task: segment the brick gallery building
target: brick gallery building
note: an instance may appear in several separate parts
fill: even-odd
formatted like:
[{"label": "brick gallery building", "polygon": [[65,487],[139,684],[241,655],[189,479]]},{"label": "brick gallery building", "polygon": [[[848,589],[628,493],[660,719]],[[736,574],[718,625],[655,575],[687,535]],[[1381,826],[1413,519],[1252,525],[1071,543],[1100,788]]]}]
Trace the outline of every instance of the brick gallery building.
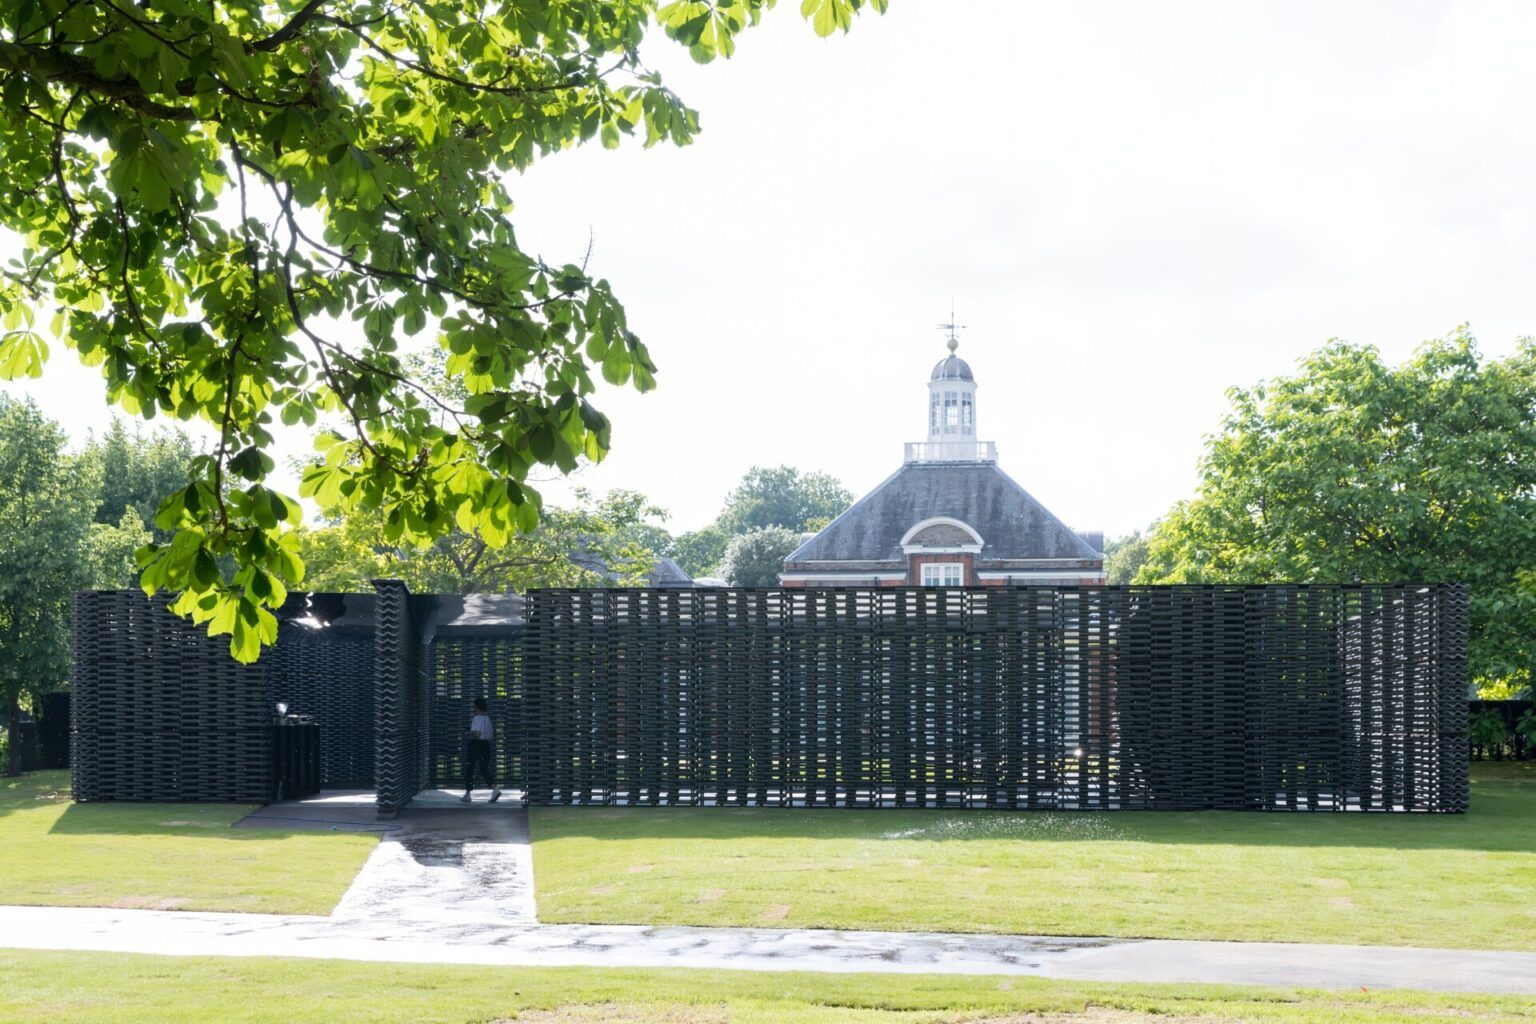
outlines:
[{"label": "brick gallery building", "polygon": [[1102,533],[1078,533],[1064,524],[998,466],[994,443],[977,441],[976,382],[970,366],[954,353],[959,343],[951,331],[948,356],[934,366],[929,381],[927,441],[906,443],[904,462],[897,471],[786,557],[779,579],[784,587],[833,586],[993,586],[1028,584],[1104,584]]}]

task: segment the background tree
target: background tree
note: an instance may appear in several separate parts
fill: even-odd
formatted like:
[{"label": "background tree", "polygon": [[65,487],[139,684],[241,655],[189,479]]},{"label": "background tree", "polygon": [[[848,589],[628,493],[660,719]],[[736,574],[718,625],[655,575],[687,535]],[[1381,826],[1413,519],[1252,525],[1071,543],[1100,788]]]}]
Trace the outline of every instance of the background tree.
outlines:
[{"label": "background tree", "polygon": [[1468,583],[1471,593],[1471,667],[1475,678],[1528,680],[1536,653],[1536,595],[1520,583],[1536,565],[1536,341],[1523,339],[1508,359],[1485,360],[1464,328],[1442,340],[1429,342],[1400,367],[1386,366],[1375,349],[1335,341],[1304,360],[1297,375],[1231,391],[1232,410],[1203,454],[1197,496],[1175,506],[1153,533],[1138,582],[1404,581]]},{"label": "background tree", "polygon": [[776,586],[786,556],[798,546],[800,538],[798,533],[781,527],[771,526],[751,530],[732,538],[725,554],[722,567],[725,579],[731,586]]},{"label": "background tree", "polygon": [[1106,542],[1104,553],[1104,565],[1108,583],[1114,585],[1130,584],[1146,560],[1148,549],[1148,537],[1138,530],[1126,535]]},{"label": "background tree", "polygon": [[698,530],[681,534],[674,539],[672,556],[683,569],[694,577],[718,575],[731,536],[718,526],[713,524]]},{"label": "background tree", "polygon": [[[652,505],[641,495],[635,495],[646,507],[639,514],[643,517],[617,530],[617,537],[624,542],[632,544],[638,549],[649,553],[657,558],[675,556],[677,541],[665,527],[655,520],[664,520],[666,515],[664,510]],[[616,491],[610,493],[610,497],[619,494],[632,494],[636,492]]]},{"label": "background tree", "polygon": [[162,499],[169,494],[187,485],[197,449],[189,436],[181,429],[163,428],[148,432],[136,425],[131,431],[120,417],[114,417],[108,429],[99,437],[90,437],[82,452],[82,463],[95,475],[98,498],[94,514],[95,523],[115,527],[122,526],[126,511],[132,510],[141,526],[150,526],[154,540],[162,543],[169,540],[170,532],[152,527]]},{"label": "background tree", "polygon": [[98,589],[132,588],[138,579],[136,553],[153,542],[153,535],[133,507],[123,510],[117,523],[90,522],[81,554],[83,585]]},{"label": "background tree", "polygon": [[347,516],[340,523],[301,531],[301,553],[310,568],[310,584],[315,590],[368,591],[373,579],[388,576],[402,579],[413,589],[423,592],[456,593],[522,592],[535,587],[644,585],[658,557],[636,540],[635,528],[659,512],[641,494],[616,490],[600,500],[578,491],[578,503],[572,508],[546,508],[537,529],[494,546],[478,534],[457,531],[420,549],[392,544],[378,524],[364,516]]},{"label": "background tree", "polygon": [[[19,262],[0,272],[0,374],[38,375],[49,350],[37,313],[54,310],[48,329],[104,374],[108,397],[133,415],[206,419],[218,440],[154,517],[174,537],[146,555],[143,586],[183,592],[175,608],[231,638],[231,651],[248,660],[277,635],[271,609],[301,577],[298,503],[268,487],[274,422],[315,429],[326,461],[306,474],[300,489],[331,513],[355,511],[376,518],[390,543],[430,542],[457,529],[497,546],[537,525],[539,500],[527,477],[536,464],[569,470],[609,449],[610,423],[590,402],[596,372],[612,384],[651,388],[655,366],[609,286],[582,263],[549,263],[518,246],[504,174],[587,140],[689,143],[698,119],[638,58],[643,38],[657,27],[703,61],[731,53],[738,33],[757,20],[772,0],[565,0],[414,0],[406,5],[369,0],[145,0],[132,4],[29,0],[0,7],[0,225],[23,242]],[[456,404],[411,380],[400,355],[401,338],[426,334],[467,396]],[[847,28],[855,11],[887,0],[805,0],[800,7],[821,35]]]},{"label": "background tree", "polygon": [[[88,582],[82,552],[92,519],[93,502],[87,477],[65,450],[65,434],[32,404],[0,394],[0,696],[8,728],[18,721],[23,700],[58,687],[67,678],[69,609],[72,591]],[[20,773],[20,746],[9,742],[6,774]]]},{"label": "background tree", "polygon": [[845,511],[854,502],[854,495],[835,478],[828,474],[819,472],[802,472],[790,466],[764,467],[753,466],[728,496],[717,524],[727,535],[743,534],[750,530],[777,526],[798,533],[806,531],[812,521],[826,522]]}]

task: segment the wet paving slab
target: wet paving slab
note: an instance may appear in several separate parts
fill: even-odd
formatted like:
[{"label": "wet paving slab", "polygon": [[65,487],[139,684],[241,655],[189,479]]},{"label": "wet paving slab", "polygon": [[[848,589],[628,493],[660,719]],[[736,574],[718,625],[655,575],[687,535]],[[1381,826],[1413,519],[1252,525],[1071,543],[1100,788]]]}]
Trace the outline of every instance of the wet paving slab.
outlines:
[{"label": "wet paving slab", "polygon": [[404,827],[386,834],[331,916],[341,922],[384,922],[429,930],[435,934],[461,934],[492,926],[536,924],[531,849],[526,812],[519,807],[492,813],[406,807],[395,821]]},{"label": "wet paving slab", "polygon": [[468,806],[446,791],[428,791],[389,820],[369,816],[373,810],[372,793],[327,794],[313,799],[269,805],[244,818],[237,827],[319,829],[378,832],[381,841],[331,915],[333,921],[375,934],[415,930],[436,935],[473,933],[488,927],[536,924],[528,816],[514,793],[492,804],[485,793]]}]

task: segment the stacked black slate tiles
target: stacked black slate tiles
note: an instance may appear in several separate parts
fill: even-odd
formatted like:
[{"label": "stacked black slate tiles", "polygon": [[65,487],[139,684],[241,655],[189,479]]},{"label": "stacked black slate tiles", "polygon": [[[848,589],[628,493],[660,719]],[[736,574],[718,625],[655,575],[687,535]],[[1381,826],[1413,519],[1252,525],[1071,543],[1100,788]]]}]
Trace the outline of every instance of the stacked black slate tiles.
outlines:
[{"label": "stacked black slate tiles", "polygon": [[321,723],[326,786],[376,784],[381,810],[397,810],[425,786],[459,784],[464,726],[473,697],[486,696],[499,729],[497,775],[539,803],[1045,809],[1464,810],[1467,803],[1466,681],[1467,593],[1461,586],[1046,587],[959,589],[566,590],[533,592],[512,611],[493,598],[439,631],[441,603],[382,580],[369,612],[358,596],[314,595],[309,601],[347,604],[346,629],[286,620],[278,644],[254,667],[233,663],[224,644],[131,590],[76,596],[72,741],[77,800],[267,800],[271,776],[270,723],[275,699]]},{"label": "stacked black slate tiles", "polygon": [[299,622],[283,622],[276,646],[261,657],[268,669],[268,699],[283,703],[293,712],[313,720],[320,729],[320,783],[323,788],[366,789],[374,785],[374,644],[371,635],[316,627]]},{"label": "stacked black slate tiles", "polygon": [[1466,592],[1447,586],[1056,587],[937,589],[540,591],[529,594],[521,699],[523,774],[532,803],[1063,809],[1465,810],[1467,798],[1465,716]]},{"label": "stacked black slate tiles", "polygon": [[372,636],[344,634],[289,619],[280,624],[278,643],[254,665],[242,666],[228,655],[226,638],[208,638],[204,630],[168,612],[162,599],[148,600],[139,591],[79,592],[74,601],[71,736],[76,800],[263,801],[271,798],[271,726],[277,702],[314,720],[321,730],[321,784],[327,787],[372,787],[373,779],[374,666]]},{"label": "stacked black slate tiles", "polygon": [[271,707],[263,665],[241,665],[228,656],[227,641],[210,641],[204,630],[167,612],[162,600],[148,600],[138,591],[79,592],[74,600],[72,743],[72,780],[75,800],[204,801],[264,802],[271,797]]}]

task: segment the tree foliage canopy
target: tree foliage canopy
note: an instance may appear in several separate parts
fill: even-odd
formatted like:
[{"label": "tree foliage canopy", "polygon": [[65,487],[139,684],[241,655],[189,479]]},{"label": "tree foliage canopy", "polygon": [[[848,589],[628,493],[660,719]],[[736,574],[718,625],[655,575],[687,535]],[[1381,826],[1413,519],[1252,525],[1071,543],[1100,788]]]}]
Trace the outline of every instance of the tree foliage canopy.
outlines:
[{"label": "tree foliage canopy", "polygon": [[799,545],[799,534],[776,525],[749,530],[732,538],[726,550],[722,566],[725,579],[731,586],[750,587],[777,586],[784,559]]},{"label": "tree foliage canopy", "polygon": [[[99,437],[92,437],[84,447],[82,458],[85,467],[97,477],[98,500],[94,515],[95,523],[122,527],[125,515],[131,511],[140,525],[153,524],[160,503],[166,495],[186,484],[190,467],[198,452],[190,437],[183,430],[161,428],[149,432],[138,426],[131,430],[120,417],[114,417],[108,429]],[[170,531],[155,530],[154,539],[163,542],[170,540]]]},{"label": "tree foliage canopy", "polygon": [[727,498],[725,506],[717,522],[722,531],[732,535],[769,527],[780,527],[797,533],[807,530],[812,522],[825,522],[845,511],[854,502],[854,495],[833,476],[822,472],[803,472],[791,466],[762,467],[751,467]]},{"label": "tree foliage canopy", "polygon": [[[134,415],[207,419],[219,439],[157,512],[154,525],[175,535],[146,556],[143,586],[184,592],[176,607],[231,638],[232,652],[249,660],[277,633],[271,608],[302,575],[296,500],[267,486],[276,422],[318,430],[325,461],[306,472],[301,491],[329,510],[359,508],[376,517],[390,543],[427,544],[456,528],[496,544],[537,525],[540,502],[526,475],[537,464],[569,469],[608,450],[610,423],[590,402],[596,378],[649,389],[656,368],[609,285],[579,263],[550,263],[518,246],[504,175],[544,155],[591,140],[689,143],[698,117],[639,60],[641,38],[657,27],[702,61],[728,54],[773,0],[409,0],[137,0],[26,0],[0,8],[0,224],[24,240],[24,254],[0,275],[0,374],[39,374],[53,334],[102,371],[110,398]],[[401,357],[401,338],[425,334],[448,353],[448,372],[463,382],[464,401],[453,403],[412,381]],[[801,10],[823,36],[847,27],[860,7],[884,8],[887,0],[803,0]]]},{"label": "tree foliage canopy", "polygon": [[1480,678],[1528,677],[1536,655],[1536,462],[1536,341],[1524,339],[1507,360],[1484,359],[1466,330],[1426,344],[1402,366],[1387,366],[1374,348],[1335,341],[1303,361],[1298,374],[1230,392],[1232,410],[1205,450],[1197,496],[1176,506],[1156,528],[1137,582],[1348,582],[1353,581],[1466,582],[1472,590],[1472,673]]},{"label": "tree foliage canopy", "polygon": [[1106,543],[1104,550],[1104,567],[1108,584],[1121,585],[1131,583],[1147,559],[1149,538],[1138,529],[1127,535],[1113,539]]},{"label": "tree foliage canopy", "polygon": [[692,576],[696,577],[713,575],[720,570],[731,536],[717,525],[711,524],[698,530],[683,533],[673,540],[671,555],[679,565]]},{"label": "tree foliage canopy", "polygon": [[[91,581],[81,555],[91,523],[94,500],[87,478],[66,451],[63,430],[40,414],[35,405],[0,394],[0,692],[7,722],[14,721],[22,697],[55,688],[67,677],[70,601],[73,591]],[[11,744],[9,771],[16,770],[19,746]]]},{"label": "tree foliage canopy", "polygon": [[643,495],[619,489],[598,500],[582,492],[573,508],[546,507],[536,530],[509,538],[503,545],[493,545],[477,534],[455,531],[422,548],[397,546],[388,541],[378,523],[362,515],[349,515],[338,524],[301,530],[301,553],[309,568],[309,585],[315,590],[356,591],[369,589],[371,580],[386,577],[403,579],[413,590],[442,593],[487,593],[520,592],[536,587],[639,585],[647,581],[655,563],[655,554],[636,539],[635,529],[658,512]]}]

